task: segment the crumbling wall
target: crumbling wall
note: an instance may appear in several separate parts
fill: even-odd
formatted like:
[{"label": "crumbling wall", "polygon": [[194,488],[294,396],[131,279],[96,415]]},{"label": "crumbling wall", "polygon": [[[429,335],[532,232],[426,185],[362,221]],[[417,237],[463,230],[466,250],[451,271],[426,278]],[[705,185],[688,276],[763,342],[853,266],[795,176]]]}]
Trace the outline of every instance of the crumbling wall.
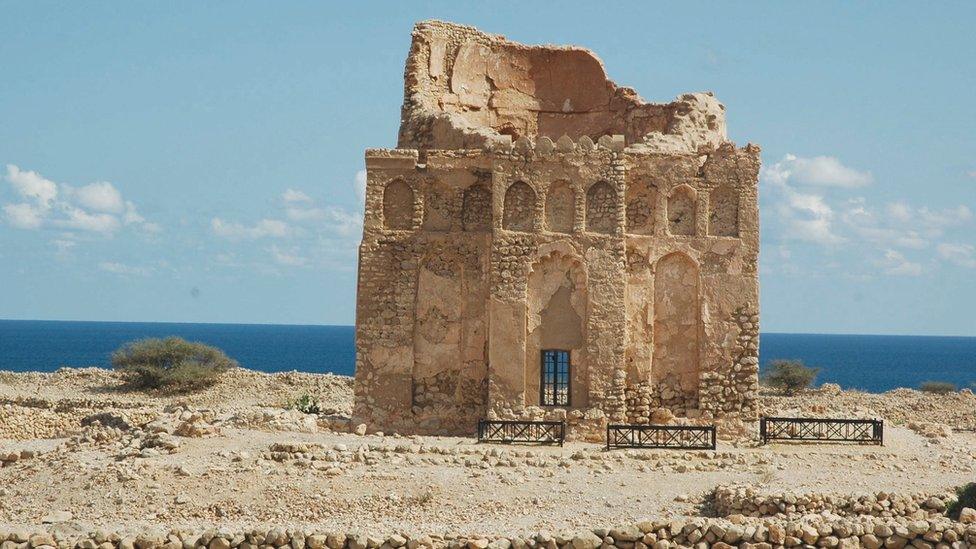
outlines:
[{"label": "crumbling wall", "polygon": [[608,79],[602,63],[592,51],[572,46],[528,46],[508,41],[502,36],[485,33],[471,27],[436,21],[425,21],[415,26],[405,71],[405,88],[398,148],[452,149],[489,147],[504,137],[548,137],[554,140],[565,134],[574,140],[586,135],[594,140],[605,135],[622,134],[628,142],[644,144],[648,149],[664,152],[694,152],[701,148],[713,148],[726,140],[724,109],[711,94],[686,94],[667,104],[646,103],[633,89],[618,86]]}]

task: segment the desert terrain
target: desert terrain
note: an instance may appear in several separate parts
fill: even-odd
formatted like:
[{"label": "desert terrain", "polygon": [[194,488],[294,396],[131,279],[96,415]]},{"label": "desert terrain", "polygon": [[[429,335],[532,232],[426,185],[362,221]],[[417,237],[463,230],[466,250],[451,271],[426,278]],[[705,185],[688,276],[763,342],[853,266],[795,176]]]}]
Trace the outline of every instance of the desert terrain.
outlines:
[{"label": "desert terrain", "polygon": [[[752,440],[720,440],[717,451],[606,450],[599,444],[568,441],[564,447],[478,444],[471,438],[406,436],[395,433],[362,434],[364,427],[349,423],[353,380],[342,376],[291,373],[269,374],[240,370],[229,372],[217,385],[196,394],[167,396],[126,390],[115,372],[93,369],[63,369],[55,373],[0,373],[0,525],[28,529],[44,523],[85,531],[139,532],[219,528],[246,530],[261,525],[329,531],[420,532],[445,536],[503,533],[515,535],[636,522],[651,517],[666,518],[722,515],[715,499],[750,499],[793,500],[792,508],[735,511],[747,515],[799,515],[822,508],[837,511],[836,497],[895,502],[899,496],[923,504],[886,515],[883,504],[876,516],[939,513],[954,488],[976,478],[976,396],[967,391],[938,396],[904,389],[882,394],[851,392],[828,386],[793,397],[762,394],[763,414],[878,417],[886,419],[885,446],[780,443],[763,446]],[[293,408],[294,400],[307,393],[317,399],[324,413],[307,415]],[[720,497],[716,487],[733,487]]]}]

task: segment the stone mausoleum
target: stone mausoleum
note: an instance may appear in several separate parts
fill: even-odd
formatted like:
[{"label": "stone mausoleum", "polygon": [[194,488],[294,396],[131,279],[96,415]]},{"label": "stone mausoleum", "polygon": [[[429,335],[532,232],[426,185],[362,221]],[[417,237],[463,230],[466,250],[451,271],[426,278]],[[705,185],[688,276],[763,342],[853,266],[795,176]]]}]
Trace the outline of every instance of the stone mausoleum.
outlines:
[{"label": "stone mausoleum", "polygon": [[674,416],[700,422],[721,418],[754,418],[758,385],[758,146],[737,147],[726,138],[725,109],[710,93],[689,93],[665,104],[644,102],[633,89],[610,82],[597,55],[579,47],[527,46],[465,26],[429,20],[415,26],[405,71],[405,91],[397,148],[366,150],[367,181],[364,232],[359,252],[355,417],[373,430],[439,434],[474,432],[478,418],[567,419],[571,436],[597,437],[608,421],[632,423],[666,422]]}]

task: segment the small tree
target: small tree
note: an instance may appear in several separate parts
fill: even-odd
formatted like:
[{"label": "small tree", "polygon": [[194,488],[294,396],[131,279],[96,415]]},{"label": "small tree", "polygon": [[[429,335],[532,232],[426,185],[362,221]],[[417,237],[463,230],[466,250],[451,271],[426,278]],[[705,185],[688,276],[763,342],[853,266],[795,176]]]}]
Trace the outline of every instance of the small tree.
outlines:
[{"label": "small tree", "polygon": [[928,381],[921,383],[920,388],[921,391],[929,393],[942,394],[948,394],[956,391],[957,387],[954,383],[941,381]]},{"label": "small tree", "polygon": [[238,366],[237,362],[229,358],[219,348],[196,342],[190,342],[178,337],[169,337],[164,339],[152,338],[129,342],[112,354],[112,367],[123,373],[133,385],[141,388],[160,389],[197,389],[214,384],[222,373]]},{"label": "small tree", "polygon": [[763,377],[765,384],[782,391],[788,395],[792,395],[811,386],[820,369],[806,366],[801,360],[788,360],[778,359],[770,362],[769,369]]},{"label": "small tree", "polygon": [[976,509],[976,482],[972,482],[956,488],[956,499],[948,507],[946,511],[946,515],[953,520],[959,520],[962,509],[967,507]]}]

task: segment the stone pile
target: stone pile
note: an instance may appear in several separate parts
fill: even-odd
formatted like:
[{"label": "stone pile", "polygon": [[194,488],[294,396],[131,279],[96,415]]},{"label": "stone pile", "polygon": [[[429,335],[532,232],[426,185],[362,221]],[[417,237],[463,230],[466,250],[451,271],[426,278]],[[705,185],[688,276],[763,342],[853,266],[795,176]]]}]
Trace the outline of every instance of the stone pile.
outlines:
[{"label": "stone pile", "polygon": [[496,536],[420,535],[397,533],[382,535],[360,532],[338,533],[316,533],[290,529],[259,529],[235,532],[211,529],[202,533],[173,530],[167,533],[145,533],[73,532],[67,526],[49,530],[0,529],[0,546],[4,549],[392,549],[446,548],[451,549],[649,549],[665,549],[687,547],[698,549],[774,549],[798,547],[901,549],[910,546],[916,549],[968,549],[976,546],[976,523],[955,522],[944,518],[924,520],[895,520],[864,517],[854,520],[824,517],[809,521],[770,521],[750,523],[739,520],[697,519],[667,520],[648,520],[632,525],[553,534],[549,533],[511,537]]},{"label": "stone pile", "polygon": [[906,494],[879,492],[874,494],[840,495],[817,493],[794,494],[790,493],[761,493],[753,487],[737,485],[716,487],[712,495],[713,510],[719,516],[742,515],[753,517],[788,516],[827,512],[842,516],[858,516],[926,518],[942,515],[953,498],[951,494]]}]

